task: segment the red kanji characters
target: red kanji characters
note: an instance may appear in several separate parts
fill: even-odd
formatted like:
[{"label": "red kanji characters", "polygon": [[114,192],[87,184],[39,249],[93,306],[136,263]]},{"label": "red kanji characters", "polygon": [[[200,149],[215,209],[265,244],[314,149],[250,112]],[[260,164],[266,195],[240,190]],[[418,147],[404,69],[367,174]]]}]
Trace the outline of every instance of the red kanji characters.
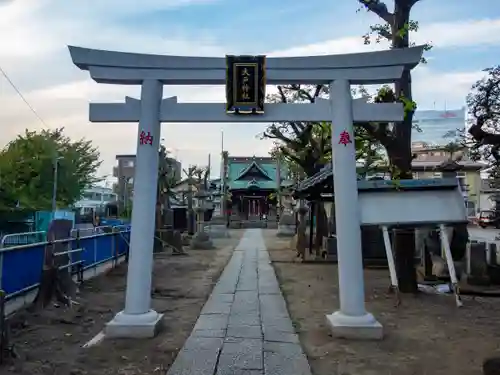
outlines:
[{"label": "red kanji characters", "polygon": [[347,146],[347,144],[352,143],[352,141],[350,135],[347,131],[344,130],[344,131],[340,133],[340,135],[339,144],[344,144],[342,145]]},{"label": "red kanji characters", "polygon": [[153,137],[150,132],[141,131],[139,141],[140,145],[148,145],[146,144],[152,145],[153,139]]}]

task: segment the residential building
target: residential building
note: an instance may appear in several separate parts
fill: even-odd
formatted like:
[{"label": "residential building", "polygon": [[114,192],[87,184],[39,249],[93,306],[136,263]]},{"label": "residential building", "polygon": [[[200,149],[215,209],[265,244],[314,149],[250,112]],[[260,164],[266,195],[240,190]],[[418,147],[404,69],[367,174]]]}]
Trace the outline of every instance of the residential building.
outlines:
[{"label": "residential building", "polygon": [[416,142],[424,142],[431,145],[443,145],[448,143],[453,139],[446,136],[459,130],[464,130],[466,125],[466,111],[464,107],[460,109],[450,110],[417,110],[414,115],[413,123],[420,131],[415,128],[412,132],[412,140]]},{"label": "residential building", "polygon": [[[116,155],[117,164],[113,169],[113,176],[117,178],[117,182],[115,185],[115,191],[118,195],[118,199],[121,210],[126,209],[133,196],[133,181],[135,174],[135,169],[136,155],[130,154],[132,155]],[[171,166],[173,174],[177,182],[181,180],[182,168],[181,163],[177,160],[173,158],[167,158]]]},{"label": "residential building", "polygon": [[457,150],[452,156],[448,150],[442,146],[432,146],[423,142],[415,142],[411,144],[414,157],[412,164],[413,176],[415,179],[436,178],[442,178],[442,173],[439,168],[443,163],[450,159],[455,161],[461,167],[457,173],[457,177],[461,186],[469,216],[474,216],[480,208],[481,175],[481,171],[486,166],[482,163],[473,161],[469,158],[466,149]]},{"label": "residential building", "polygon": [[[460,168],[457,172],[457,178],[460,184],[469,217],[473,216],[482,209],[481,194],[482,185],[481,178],[481,172],[486,166],[485,164],[471,160],[468,155],[466,149],[460,149],[452,153],[444,146],[433,146],[423,142],[414,142],[412,145],[412,151],[414,158],[412,162],[413,179],[443,178],[442,165],[448,161],[453,160]],[[377,178],[390,179],[390,175],[387,171],[387,166],[381,165],[378,169],[379,173],[371,173],[369,178]]]},{"label": "residential building", "polygon": [[116,202],[118,197],[116,193],[114,193],[112,189],[105,187],[96,186],[86,189],[85,189],[81,199],[74,204],[74,207],[80,209],[80,214],[86,214],[91,213],[95,209],[103,206],[108,203]]}]

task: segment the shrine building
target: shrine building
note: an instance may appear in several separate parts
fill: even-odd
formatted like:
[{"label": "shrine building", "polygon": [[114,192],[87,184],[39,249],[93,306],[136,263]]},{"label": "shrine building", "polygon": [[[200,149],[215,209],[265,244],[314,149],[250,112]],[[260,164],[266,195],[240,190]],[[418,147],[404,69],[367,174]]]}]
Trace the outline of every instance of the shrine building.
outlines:
[{"label": "shrine building", "polygon": [[233,214],[238,214],[245,219],[254,216],[258,216],[262,214],[271,215],[276,212],[277,198],[277,194],[278,186],[282,188],[288,185],[286,169],[282,167],[278,169],[277,161],[270,157],[228,157],[226,167],[226,186],[231,195],[228,209],[229,208]]}]

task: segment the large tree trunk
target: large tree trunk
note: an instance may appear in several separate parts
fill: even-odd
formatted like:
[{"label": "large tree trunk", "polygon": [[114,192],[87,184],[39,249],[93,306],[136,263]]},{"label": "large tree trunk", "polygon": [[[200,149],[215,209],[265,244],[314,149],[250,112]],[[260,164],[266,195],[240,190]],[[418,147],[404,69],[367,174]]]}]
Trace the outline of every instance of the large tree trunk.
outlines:
[{"label": "large tree trunk", "polygon": [[[418,290],[415,263],[415,233],[414,229],[400,229],[395,231],[394,241],[394,245],[396,257],[395,261],[399,285],[399,290],[403,293],[416,293]],[[393,168],[393,173],[392,177],[396,179],[412,179],[412,165],[411,138],[413,111],[407,111],[404,120],[401,124],[396,124],[393,133],[395,140],[395,144],[387,148],[388,155],[390,163]],[[408,2],[396,1],[394,12],[394,25],[392,31],[393,38],[392,48],[409,48],[409,37],[408,32],[404,33],[399,32],[405,29],[410,19],[410,14],[411,6]],[[408,100],[412,100],[411,81],[411,71],[405,70],[400,80],[395,83],[395,94],[403,97]]]},{"label": "large tree trunk", "polygon": [[[394,235],[395,261],[400,293],[416,293],[418,289],[415,262],[415,230],[406,228],[404,229],[396,229]],[[411,149],[411,124],[412,114],[408,114],[403,124],[396,125],[398,134],[397,136],[398,144],[392,148],[388,148],[388,154],[390,163],[393,168],[392,179],[412,179],[411,164],[412,160]]]}]

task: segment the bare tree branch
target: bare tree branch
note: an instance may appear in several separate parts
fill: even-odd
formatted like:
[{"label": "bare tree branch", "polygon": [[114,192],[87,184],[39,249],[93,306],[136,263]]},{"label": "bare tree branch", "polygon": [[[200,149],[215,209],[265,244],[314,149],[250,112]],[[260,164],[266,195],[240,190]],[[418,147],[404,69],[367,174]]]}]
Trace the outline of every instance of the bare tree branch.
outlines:
[{"label": "bare tree branch", "polygon": [[387,5],[383,2],[379,0],[358,0],[360,4],[366,7],[370,11],[374,13],[383,20],[392,26],[394,23],[394,14],[388,11]]}]

